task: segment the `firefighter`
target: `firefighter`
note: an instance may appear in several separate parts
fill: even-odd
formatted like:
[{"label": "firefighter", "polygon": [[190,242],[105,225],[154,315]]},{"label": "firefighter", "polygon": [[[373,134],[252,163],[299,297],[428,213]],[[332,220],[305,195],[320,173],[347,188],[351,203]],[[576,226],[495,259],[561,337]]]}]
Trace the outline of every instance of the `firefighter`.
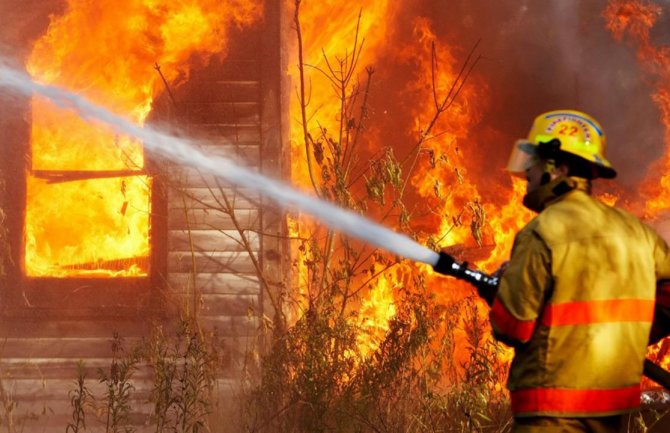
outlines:
[{"label": "firefighter", "polygon": [[654,316],[657,281],[670,277],[670,251],[665,241],[653,230],[628,213],[600,202],[590,195],[592,179],[615,178],[616,172],[605,157],[605,135],[599,123],[587,114],[570,110],[560,110],[542,114],[535,119],[527,139],[516,142],[510,158],[508,170],[527,179],[527,191],[522,204],[539,214],[516,235],[509,262],[500,270],[500,287],[488,300],[492,305],[490,316],[494,337],[516,349],[508,380],[515,423],[512,432],[617,432],[625,414],[639,406],[642,369]]}]

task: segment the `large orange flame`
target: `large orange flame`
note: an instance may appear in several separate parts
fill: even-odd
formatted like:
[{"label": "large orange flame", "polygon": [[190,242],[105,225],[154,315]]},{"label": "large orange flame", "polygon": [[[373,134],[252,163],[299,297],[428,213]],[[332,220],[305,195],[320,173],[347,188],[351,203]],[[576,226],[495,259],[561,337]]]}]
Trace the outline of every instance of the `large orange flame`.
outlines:
[{"label": "large orange flame", "polygon": [[[498,185],[494,191],[481,191],[476,181],[477,177],[500,176],[466,155],[482,151],[474,140],[479,121],[486,108],[486,84],[480,77],[471,76],[448,110],[441,115],[422,147],[430,156],[418,160],[418,167],[412,177],[412,183],[423,202],[427,204],[433,216],[427,227],[439,241],[440,246],[463,244],[475,247],[489,246],[490,251],[478,264],[486,270],[492,270],[508,256],[514,234],[532,217],[532,213],[521,206],[521,198],[525,192],[525,183],[520,179],[514,179],[511,184]],[[431,21],[420,17],[415,24],[416,45],[406,47],[401,54],[416,63],[416,71],[422,71],[409,90],[420,94],[422,103],[413,114],[416,131],[421,131],[435,112],[432,93],[433,82],[438,95],[446,95],[457,79],[462,60],[457,59],[451,47],[439,42],[431,29]],[[434,79],[431,71],[431,45],[435,42],[436,56],[439,62]],[[503,167],[503,162],[498,161],[494,166]]]},{"label": "large orange flame", "polygon": [[[348,62],[352,62],[351,56],[357,30],[359,35],[358,44],[364,44],[358,63],[364,66],[374,63],[381,44],[389,35],[388,23],[392,20],[394,11],[390,0],[367,0],[355,3],[345,3],[334,0],[307,3],[300,8],[300,17],[303,45],[303,60],[305,65],[307,93],[308,130],[315,138],[320,135],[319,124],[330,131],[336,131],[341,107],[339,101],[340,96],[334,88],[324,72],[328,72],[327,58],[338,71],[337,58],[344,59],[349,55]],[[291,146],[293,160],[303,161],[307,160],[301,123],[301,115],[300,100],[294,91],[290,107],[292,124],[291,129]],[[306,164],[294,164],[291,168],[292,181],[311,188]],[[300,83],[297,54],[294,53],[289,72],[293,86],[298,89]],[[286,0],[287,8],[294,10],[294,0]]]},{"label": "large orange flame", "polygon": [[[408,187],[408,200],[421,203],[421,216],[413,217],[412,226],[427,234],[440,246],[462,244],[468,247],[484,247],[480,265],[491,271],[508,256],[514,235],[533,215],[520,205],[525,183],[519,179],[498,186],[495,191],[481,194],[474,179],[488,174],[466,157],[463,150],[475,146],[472,133],[485,108],[486,84],[479,78],[471,78],[474,82],[463,87],[456,101],[439,119],[421,147]],[[451,47],[437,42],[436,49],[439,66],[437,76],[433,78],[431,72],[431,44],[438,41],[429,18],[416,19],[413,38],[403,46],[394,38],[393,21],[398,7],[386,2],[363,3],[359,32],[365,43],[359,64],[361,68],[381,61],[398,65],[411,64],[411,70],[416,72],[411,83],[399,86],[409,99],[416,102],[416,110],[396,115],[399,124],[410,124],[412,130],[398,136],[419,136],[434,113],[432,87],[434,82],[438,94],[445,95],[456,80],[464,56],[457,56]],[[322,127],[330,132],[336,130],[341,106],[338,95],[333,92],[333,85],[321,71],[327,68],[324,56],[332,62],[351,54],[360,5],[339,4],[328,7],[306,3],[301,8],[300,16],[306,71],[308,132],[316,137],[320,135]],[[388,323],[395,313],[394,292],[418,272],[432,274],[426,267],[405,263],[385,273],[368,285],[369,290],[358,308],[361,333],[358,339],[360,352],[363,356],[373,350],[388,329]],[[295,92],[291,103],[292,137],[292,179],[296,183],[312,189],[312,184],[306,163],[305,142],[301,125],[300,100]],[[470,289],[449,279],[429,275],[428,283],[444,302],[451,302],[470,293]],[[298,252],[298,278],[302,287],[309,285],[311,275],[305,263],[313,261],[303,249]],[[291,221],[292,234],[308,238],[315,230],[314,225],[300,220]],[[372,127],[366,131],[369,150],[374,153],[381,143]],[[385,143],[394,145],[396,153],[400,158],[409,151],[411,146],[399,143]],[[299,88],[299,71],[291,70],[293,86]],[[313,170],[312,176],[319,180],[319,171]],[[393,40],[393,50],[387,45]],[[292,64],[299,61],[295,55]]]},{"label": "large orange flame", "polygon": [[[379,1],[366,0],[355,4],[327,0],[318,3],[310,2],[301,6],[299,15],[303,42],[304,82],[306,90],[307,133],[314,137],[319,137],[322,130],[331,131],[335,140],[339,139],[341,103],[340,96],[327,76],[330,66],[337,73],[342,71],[342,65],[351,65],[354,46],[364,46],[356,62],[363,66],[374,63],[380,45],[389,34],[388,24],[392,19],[394,11],[393,3],[387,0]],[[369,338],[381,338],[388,328],[388,321],[395,312],[391,290],[385,280],[380,279],[378,289],[375,285],[362,301],[362,317],[359,325],[364,331],[359,337],[361,355],[369,352],[375,345]],[[314,167],[310,175],[307,160],[315,157],[306,153],[304,132],[302,126],[301,101],[298,92],[293,92],[290,107],[291,128],[290,132],[292,157],[291,174],[292,181],[306,189],[314,191],[310,178],[321,179],[321,172]],[[309,296],[306,289],[313,277],[306,263],[310,261],[309,252],[295,250],[298,257],[296,276],[303,300]],[[290,219],[289,228],[292,235],[308,239],[317,228],[313,222],[303,219]],[[298,69],[298,54],[294,51],[289,72],[293,88],[300,89],[300,73]],[[294,10],[295,0],[286,0],[287,8]],[[354,37],[358,31],[359,38]]]},{"label": "large orange flame", "polygon": [[[502,172],[491,172],[489,166],[483,166],[472,155],[482,151],[476,142],[478,122],[487,108],[487,84],[481,77],[475,74],[470,77],[446,112],[442,113],[421,146],[424,155],[417,155],[417,165],[410,181],[424,208],[419,214],[426,214],[413,222],[426,232],[439,247],[459,246],[456,250],[465,251],[483,270],[492,271],[508,257],[515,234],[532,218],[532,213],[521,206],[521,199],[525,192],[525,181],[513,178],[510,184],[486,183],[495,185],[493,191],[481,189],[477,181],[486,176],[509,179],[502,171],[503,162],[496,163]],[[415,131],[425,134],[425,127],[436,111],[434,87],[438,102],[464,77],[459,74],[464,60],[456,55],[456,48],[439,41],[432,29],[432,22],[425,18],[417,18],[414,24],[414,39],[399,54],[403,61],[412,63],[418,75],[408,90],[409,94],[419,95],[416,111],[412,113]],[[419,269],[414,265],[407,264],[402,268],[406,273],[427,272],[426,282],[441,303],[446,305],[455,304],[473,293],[468,285],[435,274],[425,268]],[[457,365],[465,365],[468,351],[456,349]],[[457,340],[457,347],[466,347],[463,334],[457,332],[454,336]],[[434,74],[431,53],[433,48],[437,61]],[[511,357],[511,351],[501,353],[502,361]],[[480,308],[479,313],[486,314],[487,308]],[[454,323],[455,317],[448,321]]]},{"label": "large orange flame", "polygon": [[[33,102],[31,145],[32,162],[28,165],[25,257],[25,271],[28,276],[41,277],[93,276],[98,277],[148,275],[151,181],[147,172],[141,144],[98,126],[88,124],[72,115],[36,98]],[[38,81],[63,86],[142,124],[150,112],[154,98],[164,89],[162,79],[153,66],[159,65],[166,80],[171,83],[188,77],[190,56],[197,53],[205,58],[226,49],[226,29],[232,24],[248,24],[257,20],[261,13],[260,2],[241,0],[188,0],[168,3],[151,0],[96,1],[70,0],[64,15],[52,18],[47,32],[35,45],[27,63],[28,72]]]}]

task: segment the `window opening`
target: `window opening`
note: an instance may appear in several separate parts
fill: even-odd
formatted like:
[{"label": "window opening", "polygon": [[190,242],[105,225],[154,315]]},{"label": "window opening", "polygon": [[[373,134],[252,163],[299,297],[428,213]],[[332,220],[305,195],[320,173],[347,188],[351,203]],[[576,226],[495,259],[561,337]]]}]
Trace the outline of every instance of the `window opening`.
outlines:
[{"label": "window opening", "polygon": [[27,277],[53,277],[57,278],[80,277],[91,278],[140,277],[149,275],[149,242],[151,181],[146,172],[142,143],[118,135],[104,126],[88,124],[78,116],[37,98],[33,100],[29,168],[27,173],[24,254],[24,272]]}]

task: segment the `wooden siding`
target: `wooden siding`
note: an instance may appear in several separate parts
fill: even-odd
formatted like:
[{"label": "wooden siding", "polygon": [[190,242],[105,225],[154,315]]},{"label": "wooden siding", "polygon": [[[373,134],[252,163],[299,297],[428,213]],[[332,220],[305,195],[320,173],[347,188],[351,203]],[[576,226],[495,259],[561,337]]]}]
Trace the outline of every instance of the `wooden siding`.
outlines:
[{"label": "wooden siding", "polygon": [[[257,193],[239,189],[225,183],[213,175],[188,167],[174,167],[168,180],[167,197],[167,273],[168,289],[189,314],[195,314],[204,322],[216,325],[221,318],[255,316],[260,314],[261,295],[256,266],[261,255],[261,199]],[[232,159],[254,170],[259,170],[262,140],[261,131],[261,80],[258,50],[245,50],[232,54],[223,61],[213,61],[207,68],[192,75],[190,81],[175,92],[177,117],[190,136],[204,140],[199,147],[204,153]],[[249,48],[257,47],[259,33],[244,38]],[[244,294],[233,288],[243,282]]]}]

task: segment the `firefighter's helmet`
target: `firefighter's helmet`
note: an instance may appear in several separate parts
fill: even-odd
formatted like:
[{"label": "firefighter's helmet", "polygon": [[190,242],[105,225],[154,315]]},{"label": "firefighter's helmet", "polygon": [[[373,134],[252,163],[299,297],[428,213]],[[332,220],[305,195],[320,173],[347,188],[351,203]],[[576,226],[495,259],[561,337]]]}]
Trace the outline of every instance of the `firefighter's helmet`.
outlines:
[{"label": "firefighter's helmet", "polygon": [[613,178],[617,175],[610,163],[605,157],[606,137],[600,124],[592,117],[582,112],[571,110],[558,110],[541,114],[536,117],[527,138],[516,142],[509,161],[508,170],[515,174],[523,174],[525,170],[541,159],[547,159],[547,155],[543,155],[543,150],[563,152],[576,156],[590,163],[595,169],[594,177]]}]

